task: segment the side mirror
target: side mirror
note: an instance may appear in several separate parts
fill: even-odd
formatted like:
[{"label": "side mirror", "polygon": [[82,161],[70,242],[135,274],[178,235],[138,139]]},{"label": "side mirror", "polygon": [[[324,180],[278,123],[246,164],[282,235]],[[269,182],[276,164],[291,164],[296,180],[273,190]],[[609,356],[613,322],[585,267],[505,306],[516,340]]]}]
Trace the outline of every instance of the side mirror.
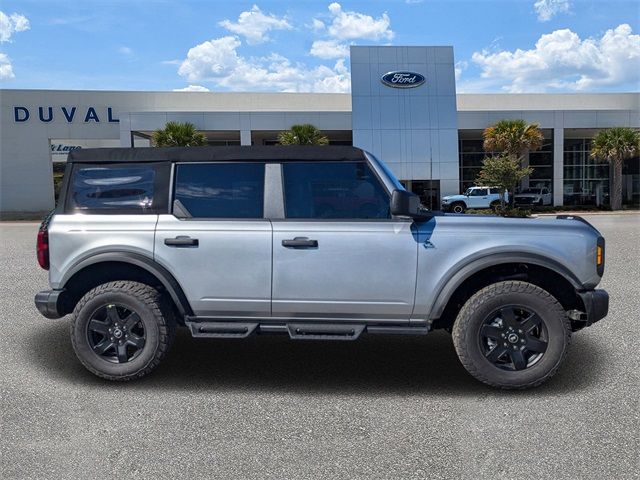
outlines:
[{"label": "side mirror", "polygon": [[420,199],[416,194],[402,190],[397,189],[392,192],[390,204],[390,211],[393,216],[405,216],[413,218],[422,218],[425,216],[422,212],[420,206]]}]

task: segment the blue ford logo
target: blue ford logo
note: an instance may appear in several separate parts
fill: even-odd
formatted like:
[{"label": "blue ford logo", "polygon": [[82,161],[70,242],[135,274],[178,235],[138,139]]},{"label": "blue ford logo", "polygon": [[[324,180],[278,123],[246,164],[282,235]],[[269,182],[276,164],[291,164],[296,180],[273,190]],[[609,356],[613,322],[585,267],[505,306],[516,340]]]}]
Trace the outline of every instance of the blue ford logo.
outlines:
[{"label": "blue ford logo", "polygon": [[418,73],[406,71],[393,71],[385,74],[381,77],[381,82],[390,87],[399,88],[413,88],[422,85],[425,81],[425,77]]}]

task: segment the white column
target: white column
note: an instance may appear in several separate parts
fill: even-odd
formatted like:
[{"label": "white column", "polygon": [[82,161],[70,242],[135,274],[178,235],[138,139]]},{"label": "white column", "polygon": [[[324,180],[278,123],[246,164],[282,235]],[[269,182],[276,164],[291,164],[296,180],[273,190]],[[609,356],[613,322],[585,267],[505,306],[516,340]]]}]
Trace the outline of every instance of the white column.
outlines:
[{"label": "white column", "polygon": [[131,121],[130,116],[128,113],[119,115],[120,121],[119,120],[120,136],[120,147],[132,147],[131,127]]},{"label": "white column", "polygon": [[556,127],[553,131],[553,137],[554,141],[553,150],[553,206],[563,206],[564,186],[563,178],[564,156],[564,129],[561,127]]},{"label": "white column", "polygon": [[240,133],[240,144],[243,146],[250,146],[251,144],[251,130],[241,130]]}]

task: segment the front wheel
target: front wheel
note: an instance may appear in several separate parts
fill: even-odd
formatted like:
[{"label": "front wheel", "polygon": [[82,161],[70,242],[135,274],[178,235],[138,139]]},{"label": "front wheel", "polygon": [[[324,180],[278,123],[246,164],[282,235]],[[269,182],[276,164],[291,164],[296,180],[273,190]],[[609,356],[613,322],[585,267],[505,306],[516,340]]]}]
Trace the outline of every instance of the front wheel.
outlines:
[{"label": "front wheel", "polygon": [[157,290],[147,285],[130,281],[116,281],[100,285],[83,296],[74,309],[71,326],[71,339],[74,350],[81,363],[93,374],[109,380],[125,381],[141,377],[151,372],[160,362],[167,352],[175,334],[175,322],[170,308]]},{"label": "front wheel", "polygon": [[456,320],[453,329],[453,341],[460,360],[469,373],[486,384],[503,389],[522,389],[538,386],[553,376],[557,371],[567,353],[571,333],[569,320],[563,308],[556,299],[544,290],[532,284],[518,281],[506,281],[493,284],[480,290],[465,303]]},{"label": "front wheel", "polygon": [[466,209],[466,205],[462,202],[457,202],[453,204],[452,203],[451,209],[454,213],[459,214],[460,214],[464,213]]}]

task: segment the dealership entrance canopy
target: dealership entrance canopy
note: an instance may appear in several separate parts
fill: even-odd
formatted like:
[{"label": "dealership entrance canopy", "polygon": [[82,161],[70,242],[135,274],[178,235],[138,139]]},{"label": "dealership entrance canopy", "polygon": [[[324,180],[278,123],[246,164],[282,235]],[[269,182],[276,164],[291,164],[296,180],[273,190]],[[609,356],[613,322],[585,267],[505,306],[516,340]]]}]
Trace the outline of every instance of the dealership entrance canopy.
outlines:
[{"label": "dealership entrance canopy", "polygon": [[[276,143],[277,133],[299,123],[311,123],[323,131],[332,144],[353,145],[369,151],[385,161],[403,183],[427,202],[438,202],[441,196],[458,193],[473,184],[485,155],[482,148],[482,130],[501,119],[521,119],[539,124],[545,136],[544,146],[524,159],[535,170],[527,182],[531,187],[542,186],[552,189],[554,204],[599,204],[608,202],[609,170],[607,165],[594,162],[589,156],[590,140],[601,129],[617,126],[640,127],[640,93],[574,94],[456,94],[453,47],[359,47],[351,47],[352,94],[74,91],[34,90],[0,90],[1,117],[0,132],[0,212],[31,212],[48,210],[54,206],[53,168],[66,160],[67,151],[76,148],[126,146],[150,147],[150,135],[169,121],[190,122],[205,134],[211,145],[268,145]],[[624,166],[623,195],[625,203],[639,204],[640,184],[637,158]]]}]

